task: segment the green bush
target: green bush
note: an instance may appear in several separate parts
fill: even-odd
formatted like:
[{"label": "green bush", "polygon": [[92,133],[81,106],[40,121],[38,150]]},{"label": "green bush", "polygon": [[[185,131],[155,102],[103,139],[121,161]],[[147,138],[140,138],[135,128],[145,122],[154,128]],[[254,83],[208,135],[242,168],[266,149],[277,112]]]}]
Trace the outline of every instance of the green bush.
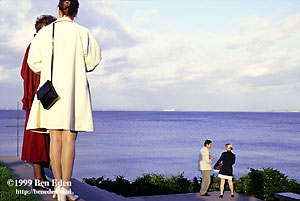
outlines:
[{"label": "green bush", "polygon": [[[191,193],[199,192],[201,185],[201,178],[194,177],[192,181],[184,177],[184,173],[179,172],[177,176],[172,175],[168,177],[168,176],[161,174],[156,174],[152,173],[144,174],[131,183],[122,176],[117,176],[115,181],[108,179],[104,179],[104,177],[84,179],[85,182],[91,185],[122,195],[126,197],[158,195],[170,194]],[[261,199],[270,201],[274,200],[274,193],[283,192],[291,192],[300,194],[300,183],[295,180],[289,180],[285,174],[271,168],[267,168],[262,170],[252,169],[251,168],[249,173],[239,178],[240,179],[233,178],[235,192],[253,196]],[[212,174],[211,179],[211,184],[208,191],[220,191],[220,178]],[[226,182],[225,190],[229,191],[228,183]]]},{"label": "green bush", "polygon": [[298,194],[300,194],[300,184],[294,179],[288,181],[288,186],[289,190],[287,191],[292,192]]},{"label": "green bush", "polygon": [[131,195],[132,194],[132,190],[130,186],[131,185],[129,181],[125,179],[124,180],[124,176],[117,176],[115,181],[113,181],[109,179],[104,179],[103,175],[102,177],[97,178],[97,179],[93,177],[88,179],[86,178],[83,179],[85,182],[93,186],[97,186],[98,188],[105,189],[111,192],[113,192],[120,195],[127,196]]},{"label": "green bush", "polygon": [[244,193],[242,194],[250,195],[248,187],[250,184],[249,173],[248,175],[244,175],[237,180],[236,181],[234,184],[235,191],[239,193]]},{"label": "green bush", "polygon": [[183,193],[187,193],[190,192],[190,188],[194,188],[190,186],[192,186],[192,182],[185,178],[184,179],[183,173],[180,173],[176,176],[174,176],[168,177],[162,174],[157,174],[152,173],[148,174],[143,174],[143,176],[142,177],[138,177],[132,184],[134,188],[137,195],[151,195],[156,194],[154,195],[163,194]]},{"label": "green bush", "polygon": [[295,180],[289,180],[286,175],[277,170],[271,168],[267,168],[260,170],[250,168],[250,173],[239,178],[235,183],[235,188],[236,192],[257,197],[257,198],[270,201],[275,200],[274,193],[287,192],[300,193],[300,184]]},{"label": "green bush", "polygon": [[193,182],[184,177],[184,173],[180,173],[176,176],[171,175],[170,177],[162,174],[147,173],[149,174],[144,174],[131,183],[122,176],[118,176],[115,181],[108,179],[104,179],[104,177],[94,178],[84,178],[83,180],[87,183],[94,186],[107,190],[126,197],[137,196],[162,195],[166,194],[183,193],[195,192],[199,191],[200,187],[200,183],[196,177],[194,178]]},{"label": "green bush", "polygon": [[189,189],[189,192],[198,192],[200,190],[201,186],[201,179],[200,177],[199,181],[197,177],[194,177]]}]

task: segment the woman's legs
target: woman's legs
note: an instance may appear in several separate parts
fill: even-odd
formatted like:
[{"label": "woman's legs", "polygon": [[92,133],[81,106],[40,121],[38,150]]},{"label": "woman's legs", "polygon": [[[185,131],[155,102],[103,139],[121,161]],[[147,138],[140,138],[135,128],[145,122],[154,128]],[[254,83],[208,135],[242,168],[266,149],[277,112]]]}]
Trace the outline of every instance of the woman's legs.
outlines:
[{"label": "woman's legs", "polygon": [[232,180],[228,180],[229,185],[231,193],[232,195],[234,193],[234,189]]},{"label": "woman's legs", "polygon": [[61,158],[62,146],[62,131],[58,130],[50,130],[50,155],[51,163],[53,174],[56,180],[56,187],[58,184],[58,182],[60,182],[62,178]]},{"label": "woman's legs", "polygon": [[50,155],[53,174],[57,182],[59,182],[63,181],[64,186],[66,189],[70,189],[70,185],[68,185],[71,179],[74,161],[75,155],[75,143],[77,135],[77,132],[73,132],[69,130],[50,130]]},{"label": "woman's legs", "polygon": [[33,163],[34,175],[34,179],[39,179],[37,180],[44,181],[46,179],[44,171],[44,168],[42,163]]},{"label": "woman's legs", "polygon": [[[34,176],[34,180],[32,184],[32,187],[35,189],[40,189],[40,188],[48,190],[50,189],[53,190],[52,182],[47,179],[44,170],[44,168],[49,167],[49,163],[47,162],[35,162],[37,163],[33,163]],[[44,183],[39,183],[42,181],[44,181]]]},{"label": "woman's legs", "polygon": [[63,176],[62,178],[65,185],[63,187],[69,190],[70,188],[70,182],[72,174],[74,161],[75,155],[75,145],[77,134],[77,132],[73,132],[69,130],[66,130],[62,131],[62,150],[61,161]]},{"label": "woman's legs", "polygon": [[220,187],[220,195],[223,195],[224,188],[225,180],[224,178],[221,178]]}]

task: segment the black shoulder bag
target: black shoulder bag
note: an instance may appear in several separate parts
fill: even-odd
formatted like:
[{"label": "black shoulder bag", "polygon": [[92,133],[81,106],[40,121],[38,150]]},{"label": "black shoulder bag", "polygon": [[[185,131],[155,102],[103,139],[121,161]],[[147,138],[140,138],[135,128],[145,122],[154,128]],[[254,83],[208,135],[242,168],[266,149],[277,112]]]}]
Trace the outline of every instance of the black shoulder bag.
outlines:
[{"label": "black shoulder bag", "polygon": [[50,81],[48,80],[44,83],[42,87],[39,88],[37,92],[37,95],[38,101],[39,99],[42,104],[44,109],[49,110],[55,103],[59,98],[59,97],[52,84],[52,75],[53,67],[54,49],[54,33],[55,23],[53,23],[52,43],[52,49],[51,68],[51,77]]}]

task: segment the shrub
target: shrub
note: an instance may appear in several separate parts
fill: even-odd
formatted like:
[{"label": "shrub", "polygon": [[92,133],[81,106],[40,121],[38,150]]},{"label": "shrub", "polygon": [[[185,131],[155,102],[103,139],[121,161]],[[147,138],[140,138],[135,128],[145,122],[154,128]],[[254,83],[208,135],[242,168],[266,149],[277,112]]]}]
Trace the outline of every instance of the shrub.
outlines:
[{"label": "shrub", "polygon": [[105,189],[111,192],[113,192],[117,194],[125,196],[129,196],[132,195],[132,190],[130,186],[131,185],[129,181],[124,178],[124,176],[117,176],[115,180],[116,181],[113,181],[109,179],[104,179],[104,177],[102,176],[98,178],[97,179],[93,177],[88,179],[86,178],[83,179],[85,182],[93,186],[97,186],[98,188]]},{"label": "shrub", "polygon": [[183,193],[187,193],[197,191],[199,191],[199,185],[198,180],[194,178],[194,182],[189,181],[188,179],[184,177],[184,173],[180,173],[176,176],[171,175],[170,177],[162,174],[147,173],[149,174],[144,174],[131,183],[122,176],[117,176],[115,181],[108,179],[104,179],[104,176],[97,178],[97,179],[93,177],[88,179],[86,178],[82,179],[89,184],[107,190],[126,197],[135,196],[161,195],[166,194]]},{"label": "shrub", "polygon": [[290,180],[288,182],[288,191],[291,192],[298,194],[300,194],[300,184],[294,179]]},{"label": "shrub", "polygon": [[[91,185],[122,195],[126,197],[158,195],[170,194],[191,193],[199,192],[201,185],[201,178],[194,177],[192,181],[191,181],[184,177],[184,173],[179,172],[176,176],[172,175],[168,177],[168,176],[161,174],[156,174],[152,173],[144,174],[131,183],[122,176],[117,176],[115,181],[108,179],[104,179],[104,177],[84,179],[85,182]],[[283,192],[287,192],[300,193],[300,183],[295,180],[289,180],[285,174],[281,173],[277,170],[270,168],[259,170],[251,168],[249,173],[239,178],[240,179],[233,178],[235,192],[253,196],[265,200],[274,200],[274,193]],[[220,179],[213,174],[211,177],[211,184],[208,191],[219,191]],[[225,190],[229,190],[228,182],[226,182]]]},{"label": "shrub", "polygon": [[[219,178],[213,174],[212,176],[211,174],[211,182],[209,188],[208,192],[209,191],[219,191],[220,187],[220,180],[221,182],[220,178]],[[201,183],[200,186],[201,188]]]},{"label": "shrub", "polygon": [[192,183],[191,183],[189,188],[189,192],[198,192],[199,191],[201,187],[201,183],[199,182],[201,182],[201,178],[200,177],[199,181],[197,177],[194,177]]},{"label": "shrub", "polygon": [[274,193],[283,192],[287,192],[300,193],[300,184],[295,180],[288,180],[286,175],[277,170],[271,168],[267,168],[260,170],[250,168],[250,174],[242,176],[239,180],[235,182],[235,186],[236,192],[243,193],[247,195],[251,195],[264,200],[271,200],[269,201],[275,200]]},{"label": "shrub", "polygon": [[234,187],[236,192],[245,194],[250,195],[248,186],[250,185],[250,180],[249,175],[244,175],[237,180],[236,181],[234,184]]}]

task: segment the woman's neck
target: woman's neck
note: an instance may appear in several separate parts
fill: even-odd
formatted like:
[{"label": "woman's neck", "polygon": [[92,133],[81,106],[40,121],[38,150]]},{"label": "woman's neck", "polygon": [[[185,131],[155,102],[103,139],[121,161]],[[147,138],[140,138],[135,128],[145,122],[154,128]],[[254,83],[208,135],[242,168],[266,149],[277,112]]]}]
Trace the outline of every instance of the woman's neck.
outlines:
[{"label": "woman's neck", "polygon": [[68,16],[66,15],[61,15],[58,17],[63,18],[68,18],[72,20],[75,18],[73,17]]}]

